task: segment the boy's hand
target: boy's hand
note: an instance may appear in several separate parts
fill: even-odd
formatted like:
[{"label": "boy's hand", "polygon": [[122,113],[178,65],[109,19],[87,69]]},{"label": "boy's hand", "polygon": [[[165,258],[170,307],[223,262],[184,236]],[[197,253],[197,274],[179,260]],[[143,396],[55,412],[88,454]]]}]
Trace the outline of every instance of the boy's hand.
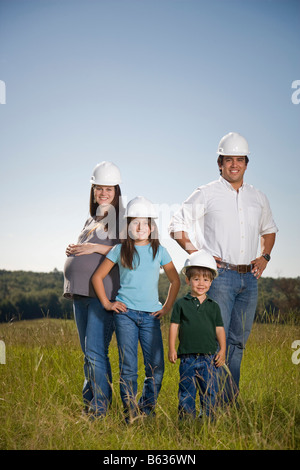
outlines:
[{"label": "boy's hand", "polygon": [[215,363],[216,367],[220,367],[224,365],[225,363],[225,351],[220,350],[216,355],[215,358]]},{"label": "boy's hand", "polygon": [[169,350],[168,356],[169,360],[171,363],[175,363],[177,359],[177,354],[176,350]]}]

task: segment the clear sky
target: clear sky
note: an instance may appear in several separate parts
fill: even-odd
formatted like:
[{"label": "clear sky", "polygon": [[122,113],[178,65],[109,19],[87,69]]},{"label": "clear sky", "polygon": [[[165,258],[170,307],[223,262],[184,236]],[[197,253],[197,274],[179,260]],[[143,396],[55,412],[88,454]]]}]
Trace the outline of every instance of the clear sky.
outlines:
[{"label": "clear sky", "polygon": [[167,208],[160,223],[161,241],[168,248],[179,270],[186,255],[167,234],[170,213],[199,186],[218,178],[216,149],[221,136],[231,131],[239,132],[247,138],[251,153],[245,180],[263,191],[268,196],[279,231],[275,248],[265,276],[296,276],[300,275],[299,222],[300,191],[298,174],[300,105],[292,102],[293,82],[300,79],[300,1],[292,0],[0,0],[0,156],[1,160],[0,183],[1,210],[0,269],[15,270],[50,271],[63,268],[67,243],[75,242],[87,217],[91,173],[96,164],[103,160],[114,161],[121,170],[123,182],[121,188],[126,201],[140,194]]}]

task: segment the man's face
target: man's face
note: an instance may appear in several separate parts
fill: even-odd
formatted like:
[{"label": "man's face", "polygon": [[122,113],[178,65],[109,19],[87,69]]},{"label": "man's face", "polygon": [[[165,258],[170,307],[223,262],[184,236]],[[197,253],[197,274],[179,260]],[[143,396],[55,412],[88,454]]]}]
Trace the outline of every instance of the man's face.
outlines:
[{"label": "man's face", "polygon": [[222,177],[228,181],[236,189],[242,185],[243,181],[243,177],[247,167],[245,156],[224,156],[222,165],[219,167],[222,171]]}]

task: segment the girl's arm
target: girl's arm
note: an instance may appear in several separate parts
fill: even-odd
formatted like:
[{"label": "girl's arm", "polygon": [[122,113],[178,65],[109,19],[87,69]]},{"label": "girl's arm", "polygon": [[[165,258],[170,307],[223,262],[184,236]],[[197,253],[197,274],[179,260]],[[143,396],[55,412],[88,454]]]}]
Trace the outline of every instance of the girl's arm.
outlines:
[{"label": "girl's arm", "polygon": [[177,354],[175,346],[176,342],[177,335],[179,326],[179,324],[174,323],[170,323],[169,334],[169,350],[168,357],[170,362],[175,363],[177,359]]},{"label": "girl's arm", "polygon": [[106,245],[94,243],[84,243],[80,244],[69,244],[66,250],[66,255],[69,256],[73,255],[77,256],[86,255],[94,253],[98,253],[104,255],[105,255],[112,249],[112,245]]},{"label": "girl's arm", "polygon": [[103,280],[107,274],[111,271],[115,263],[110,260],[106,258],[97,269],[92,277],[92,283],[96,294],[105,309],[109,311],[114,311],[118,313],[123,311],[124,312],[128,309],[123,303],[118,301],[112,302],[107,298],[106,293],[104,287]]},{"label": "girl's arm", "polygon": [[216,334],[217,340],[219,344],[219,348],[220,348],[217,354],[216,353],[215,361],[216,367],[219,367],[224,365],[225,364],[226,350],[226,338],[225,331],[224,327],[219,326],[221,327],[216,327]]},{"label": "girl's arm", "polygon": [[163,266],[165,272],[167,276],[170,283],[170,287],[169,289],[167,298],[161,310],[157,311],[152,314],[153,315],[160,319],[160,318],[168,313],[171,309],[176,299],[180,286],[180,279],[178,274],[173,263],[174,262],[170,262]]}]

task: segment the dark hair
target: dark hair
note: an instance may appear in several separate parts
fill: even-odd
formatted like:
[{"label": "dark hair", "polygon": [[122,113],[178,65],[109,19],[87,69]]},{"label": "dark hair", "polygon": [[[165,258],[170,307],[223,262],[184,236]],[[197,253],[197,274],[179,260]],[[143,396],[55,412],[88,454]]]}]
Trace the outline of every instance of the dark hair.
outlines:
[{"label": "dark hair", "polygon": [[215,273],[211,269],[204,267],[192,266],[187,268],[185,273],[186,277],[190,280],[192,276],[193,277],[197,275],[201,274],[210,278],[211,282],[215,277]]},{"label": "dark hair", "polygon": [[[224,155],[219,155],[217,161],[219,167],[220,175],[222,175],[222,171],[220,167],[223,165],[223,161]],[[246,154],[245,157],[245,161],[246,165],[248,164],[249,160],[248,156]]]},{"label": "dark hair", "polygon": [[[122,266],[131,270],[135,269],[139,263],[139,256],[137,251],[135,247],[135,241],[130,236],[128,229],[130,222],[135,219],[134,217],[130,218],[130,216],[127,220],[127,235],[125,239],[122,239],[122,243],[120,255],[121,255],[121,262]],[[149,238],[150,243],[153,253],[153,260],[157,253],[158,249],[160,245],[157,226],[154,220],[148,217],[148,225],[151,231]],[[134,255],[136,255],[138,259],[138,264],[133,266]]]}]

